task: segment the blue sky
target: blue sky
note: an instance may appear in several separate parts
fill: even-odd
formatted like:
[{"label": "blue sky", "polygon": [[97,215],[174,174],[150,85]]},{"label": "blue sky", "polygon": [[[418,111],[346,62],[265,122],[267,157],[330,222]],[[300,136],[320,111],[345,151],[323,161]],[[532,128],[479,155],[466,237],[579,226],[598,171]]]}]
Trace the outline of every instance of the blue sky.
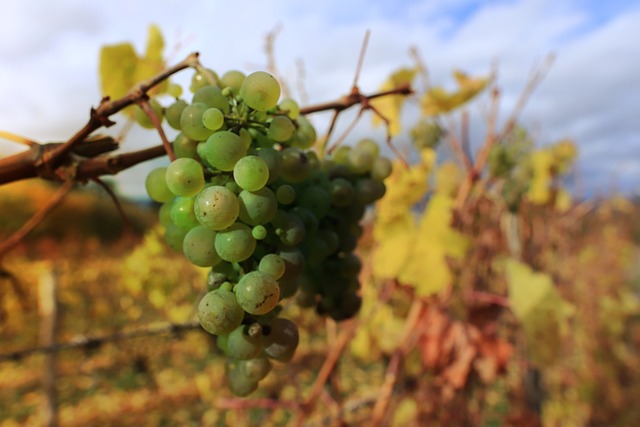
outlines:
[{"label": "blue sky", "polygon": [[[411,64],[408,48],[416,45],[427,63],[433,83],[451,85],[450,71],[457,67],[474,74],[487,73],[494,61],[499,64],[498,83],[504,92],[503,117],[507,114],[525,85],[529,71],[552,51],[558,57],[553,67],[526,107],[522,119],[542,145],[567,137],[577,140],[581,154],[577,177],[588,194],[603,194],[615,188],[628,192],[640,192],[640,42],[636,42],[640,20],[640,1],[553,0],[411,0],[401,1],[367,0],[307,2],[276,0],[265,2],[193,1],[189,3],[177,0],[88,2],[80,0],[3,0],[0,18],[0,128],[44,141],[65,139],[85,123],[89,107],[98,103],[97,58],[100,45],[132,40],[141,50],[149,23],[159,23],[175,60],[194,50],[201,51],[203,63],[221,72],[234,68],[249,72],[266,66],[263,48],[265,34],[281,25],[276,45],[277,63],[282,75],[295,87],[298,61],[303,61],[306,75],[304,86],[312,103],[334,99],[348,92],[364,32],[371,28],[372,34],[359,85],[364,92],[373,92],[394,69]],[[141,182],[150,164],[129,170],[118,177],[121,188],[133,196],[142,194]],[[154,134],[136,130],[125,142],[123,149],[134,149],[157,143]],[[483,108],[487,103],[481,99],[469,110],[474,118],[472,129],[481,132]],[[383,137],[382,130],[371,130],[365,119],[355,134]],[[312,118],[320,130],[325,128],[329,114]],[[0,153],[9,153],[16,147],[0,141]],[[354,112],[340,120],[345,127]]]}]

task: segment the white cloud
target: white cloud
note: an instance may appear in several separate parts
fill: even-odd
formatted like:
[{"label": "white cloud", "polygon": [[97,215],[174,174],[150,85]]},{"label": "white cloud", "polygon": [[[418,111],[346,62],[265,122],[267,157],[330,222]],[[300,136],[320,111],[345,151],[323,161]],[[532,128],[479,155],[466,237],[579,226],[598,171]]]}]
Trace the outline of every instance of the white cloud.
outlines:
[{"label": "white cloud", "polygon": [[[98,48],[104,44],[131,40],[142,50],[149,22],[159,23],[169,43],[169,50],[179,42],[181,50],[173,56],[175,61],[192,50],[200,50],[204,64],[223,72],[234,68],[246,71],[265,66],[264,34],[283,24],[275,47],[280,72],[292,83],[296,79],[296,60],[303,59],[306,73],[305,86],[312,102],[326,101],[344,95],[350,87],[365,29],[373,30],[359,85],[364,92],[372,91],[397,67],[409,64],[408,47],[418,45],[436,83],[450,83],[450,70],[456,66],[474,73],[486,73],[494,59],[499,60],[499,84],[503,87],[505,112],[511,108],[525,84],[530,67],[552,51],[558,54],[557,62],[526,108],[523,119],[535,127],[545,143],[564,136],[575,137],[583,148],[582,168],[594,172],[590,179],[594,188],[623,162],[630,164],[638,155],[640,97],[634,96],[637,77],[640,73],[640,45],[630,38],[640,24],[640,11],[620,10],[608,21],[577,3],[530,0],[484,2],[477,0],[435,1],[354,1],[294,2],[283,0],[250,3],[197,0],[188,4],[175,0],[90,2],[67,0],[51,3],[32,0],[6,0],[0,18],[0,128],[44,140],[67,137],[86,121],[89,107],[98,102],[97,62]],[[640,185],[638,168],[628,167],[629,174],[618,181],[627,188]],[[320,126],[326,125],[329,114],[315,119]],[[343,128],[354,115],[354,111],[340,121]],[[139,136],[139,145],[146,145],[151,137]],[[606,149],[613,144],[610,137],[615,138],[615,149]]]}]

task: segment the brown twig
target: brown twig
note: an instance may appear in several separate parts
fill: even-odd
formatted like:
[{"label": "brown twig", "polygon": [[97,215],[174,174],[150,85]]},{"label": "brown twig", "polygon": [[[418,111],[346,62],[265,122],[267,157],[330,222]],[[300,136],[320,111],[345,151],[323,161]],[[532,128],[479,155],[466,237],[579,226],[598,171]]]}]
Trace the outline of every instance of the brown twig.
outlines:
[{"label": "brown twig", "polygon": [[14,247],[17,244],[43,220],[45,216],[61,203],[64,198],[69,192],[73,186],[74,182],[71,179],[63,184],[49,201],[28,220],[24,223],[20,229],[13,233],[10,237],[0,244],[0,262],[8,251]]},{"label": "brown twig", "polygon": [[81,336],[69,342],[57,343],[53,345],[35,347],[7,353],[0,354],[0,361],[20,360],[25,357],[35,354],[43,354],[56,353],[62,351],[74,349],[95,348],[107,343],[165,334],[177,334],[183,332],[195,330],[199,330],[205,333],[202,329],[198,321],[179,324],[171,323],[155,326],[150,326],[139,330],[127,332],[119,332],[109,335],[101,337],[89,337]]},{"label": "brown twig", "polygon": [[161,124],[160,120],[151,106],[147,97],[144,97],[137,101],[137,103],[142,109],[152,122],[161,139],[163,143],[164,148],[170,161],[174,161],[176,157],[171,144],[168,140]]},{"label": "brown twig", "polygon": [[272,410],[279,409],[287,409],[293,411],[299,410],[299,406],[297,402],[287,400],[263,398],[255,399],[233,398],[220,398],[215,402],[215,406],[220,409],[255,409],[255,408]]},{"label": "brown twig", "polygon": [[415,335],[415,330],[425,306],[425,302],[421,299],[415,299],[411,306],[405,322],[399,346],[393,354],[386,371],[384,382],[380,390],[378,399],[374,407],[372,415],[371,425],[375,427],[382,423],[397,379],[399,369],[402,361],[412,346],[412,342],[411,338]]},{"label": "brown twig", "polygon": [[125,213],[121,203],[114,191],[102,180],[96,177],[90,179],[97,184],[105,190],[109,196],[116,207],[117,210],[123,221],[126,230],[132,230],[132,225]]}]

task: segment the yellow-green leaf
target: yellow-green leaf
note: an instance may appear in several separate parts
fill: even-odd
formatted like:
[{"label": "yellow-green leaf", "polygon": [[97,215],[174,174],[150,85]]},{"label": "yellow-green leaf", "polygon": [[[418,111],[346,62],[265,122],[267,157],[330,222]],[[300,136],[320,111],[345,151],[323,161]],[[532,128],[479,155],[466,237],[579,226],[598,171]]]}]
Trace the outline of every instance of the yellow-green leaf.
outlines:
[{"label": "yellow-green leaf", "polygon": [[145,57],[146,59],[158,61],[163,62],[163,53],[165,45],[163,36],[158,26],[154,24],[149,26]]},{"label": "yellow-green leaf", "polygon": [[554,162],[554,158],[551,152],[543,149],[534,152],[531,156],[532,174],[533,174],[530,187],[528,191],[528,197],[531,202],[535,204],[545,204],[549,201],[550,195],[550,187],[552,178],[551,173],[551,168]]},{"label": "yellow-green leaf", "polygon": [[563,337],[568,331],[568,318],[574,309],[570,304],[564,301],[554,287],[550,276],[546,274],[533,272],[529,266],[513,259],[508,259],[505,263],[505,273],[508,283],[510,307],[522,325],[527,342],[530,356],[532,361],[540,366],[554,362],[560,355]]},{"label": "yellow-green leaf", "polygon": [[102,96],[109,96],[114,99],[124,96],[134,84],[136,68],[138,59],[133,46],[129,43],[124,43],[102,47],[100,52],[99,69]]},{"label": "yellow-green leaf", "polygon": [[433,87],[424,94],[421,100],[421,104],[423,115],[428,116],[433,116],[447,113],[461,106],[469,101],[483,90],[487,86],[490,81],[490,77],[471,77],[459,70],[455,70],[453,75],[458,87],[456,91],[450,93],[441,87]]},{"label": "yellow-green leaf", "polygon": [[[392,137],[399,134],[401,130],[401,110],[406,97],[401,95],[392,95],[373,99],[370,103],[389,123],[389,132]],[[392,74],[383,84],[380,88],[381,91],[391,90],[407,84],[411,84],[417,72],[416,68],[401,68]],[[373,114],[373,125],[376,126],[380,124],[384,124],[384,122],[377,114]]]},{"label": "yellow-green leaf", "polygon": [[418,295],[423,296],[428,296],[439,292],[451,284],[452,275],[446,258],[463,259],[468,246],[468,241],[464,235],[451,227],[453,200],[449,195],[438,192],[431,199],[421,219],[414,238],[415,242],[405,266],[398,276],[401,282],[415,287]]},{"label": "yellow-green leaf", "polygon": [[509,300],[511,309],[517,317],[521,319],[528,315],[544,298],[551,290],[553,285],[551,278],[547,275],[542,273],[534,273],[529,266],[513,259],[508,259],[505,263],[505,272],[508,284],[509,294]]}]

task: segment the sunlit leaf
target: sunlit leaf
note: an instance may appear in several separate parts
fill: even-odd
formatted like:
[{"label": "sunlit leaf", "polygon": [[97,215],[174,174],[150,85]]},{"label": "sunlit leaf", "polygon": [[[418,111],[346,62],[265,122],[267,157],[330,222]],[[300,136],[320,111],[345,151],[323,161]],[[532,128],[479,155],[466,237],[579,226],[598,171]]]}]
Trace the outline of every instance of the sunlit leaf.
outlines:
[{"label": "sunlit leaf", "polygon": [[530,187],[528,191],[528,197],[531,202],[535,204],[544,204],[548,202],[550,197],[550,187],[552,179],[551,172],[551,168],[554,162],[553,154],[547,150],[539,150],[532,153],[531,158],[532,171],[533,175],[531,181]]},{"label": "sunlit leaf", "polygon": [[431,116],[447,113],[461,106],[469,101],[483,90],[487,86],[490,81],[490,77],[471,77],[461,71],[457,70],[452,73],[458,86],[457,91],[449,92],[441,87],[433,87],[424,94],[421,100],[422,115]]},{"label": "sunlit leaf", "polygon": [[[389,121],[389,132],[392,137],[399,134],[401,130],[401,109],[407,97],[399,95],[391,95],[378,98],[370,101],[372,106]],[[383,84],[380,88],[381,91],[391,90],[407,84],[411,84],[417,72],[416,68],[401,68],[392,74]],[[373,125],[376,126],[385,123],[377,114],[373,114]]]},{"label": "sunlit leaf", "polygon": [[562,299],[553,285],[551,277],[547,274],[533,272],[529,266],[513,259],[508,259],[504,265],[509,291],[509,302],[512,310],[521,323],[527,340],[531,360],[538,365],[543,366],[556,360],[561,354],[563,336],[568,332],[568,318],[574,309],[571,305]]},{"label": "sunlit leaf", "polygon": [[100,60],[99,71],[101,86],[101,91],[103,96],[109,96],[113,99],[125,96],[134,83],[135,75],[138,59],[133,46],[129,42],[120,44],[102,47],[100,54]]}]

